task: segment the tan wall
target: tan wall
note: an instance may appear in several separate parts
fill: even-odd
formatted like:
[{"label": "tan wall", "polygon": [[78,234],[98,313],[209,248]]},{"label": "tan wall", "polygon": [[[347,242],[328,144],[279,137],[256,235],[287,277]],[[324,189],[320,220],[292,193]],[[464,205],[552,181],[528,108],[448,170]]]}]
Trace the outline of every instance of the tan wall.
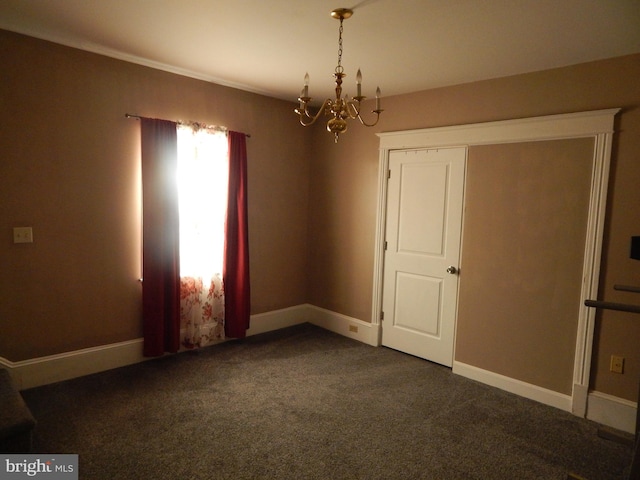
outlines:
[{"label": "tan wall", "polygon": [[567,140],[478,146],[469,148],[465,194],[464,239],[462,250],[455,360],[568,395],[572,392],[573,368],[581,293],[584,250],[586,239],[594,142],[592,138]]},{"label": "tan wall", "polygon": [[[629,243],[631,235],[640,235],[640,164],[638,157],[640,146],[640,54],[564,68],[426,91],[383,99],[384,114],[378,126],[368,129],[354,123],[337,145],[321,125],[314,129],[310,205],[310,269],[313,281],[310,287],[310,303],[367,321],[371,321],[372,284],[377,193],[378,139],[374,133],[501,120],[619,107],[623,108],[617,119],[603,253],[600,298],[606,300],[640,304],[638,294],[613,291],[613,284],[640,285],[640,261],[629,259]],[[596,328],[591,386],[598,391],[636,401],[640,374],[640,322],[636,315],[608,311],[599,313]],[[566,385],[558,385],[553,375],[532,381],[530,372],[520,368],[510,374],[566,392]],[[626,372],[622,375],[610,373],[607,368],[611,353],[626,357]],[[567,352],[550,352],[546,364],[566,363]],[[502,341],[516,337],[520,326],[515,320],[510,331],[502,332]],[[455,354],[467,358],[464,348]],[[497,357],[488,360],[492,365],[501,360]],[[489,178],[497,178],[494,172],[486,172]]]},{"label": "tan wall", "polygon": [[[0,285],[0,357],[15,361],[141,337],[140,236],[139,122],[124,118],[125,112],[166,119],[196,120],[252,134],[248,142],[250,250],[252,285],[252,310],[255,314],[306,302],[307,187],[309,163],[306,157],[309,133],[298,127],[289,103],[148,68],[6,32],[0,31],[2,66],[0,70],[0,110],[4,118],[0,130]],[[12,230],[16,226],[33,226],[34,244],[13,245]]]}]

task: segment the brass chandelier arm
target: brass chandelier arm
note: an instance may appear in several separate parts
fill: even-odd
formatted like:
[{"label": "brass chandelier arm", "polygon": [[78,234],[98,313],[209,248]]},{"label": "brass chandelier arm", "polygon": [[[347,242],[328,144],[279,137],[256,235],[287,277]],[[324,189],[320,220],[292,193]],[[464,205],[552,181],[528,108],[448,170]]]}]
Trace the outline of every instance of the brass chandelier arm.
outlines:
[{"label": "brass chandelier arm", "polygon": [[371,112],[376,114],[376,117],[374,122],[370,124],[366,123],[362,117],[358,113],[357,117],[361,124],[367,127],[371,127],[376,126],[378,122],[380,117],[380,113],[384,110],[375,110]]},{"label": "brass chandelier arm", "polygon": [[367,123],[361,115],[360,111],[358,107],[359,103],[358,101],[358,106],[353,102],[347,102],[347,110],[349,114],[350,118],[356,119],[357,118],[361,124],[367,127],[371,127],[375,126],[378,122],[380,117],[380,113],[384,111],[381,109],[371,110],[376,115],[374,123]]},{"label": "brass chandelier arm", "polygon": [[[301,125],[305,126],[309,126],[315,123],[318,119],[325,111],[327,108],[331,108],[332,103],[332,99],[326,99],[321,106],[318,111],[316,115],[311,115],[308,110],[308,102],[312,99],[308,97],[299,98],[300,103],[300,107],[294,110],[299,116]],[[309,119],[311,121],[305,121],[305,119]]]}]

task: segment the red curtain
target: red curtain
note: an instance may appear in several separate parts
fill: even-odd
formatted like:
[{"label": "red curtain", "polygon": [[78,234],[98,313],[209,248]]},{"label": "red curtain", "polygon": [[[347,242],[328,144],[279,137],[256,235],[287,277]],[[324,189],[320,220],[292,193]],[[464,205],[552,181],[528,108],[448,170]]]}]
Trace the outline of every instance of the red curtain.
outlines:
[{"label": "red curtain", "polygon": [[159,356],[166,352],[177,352],[179,348],[180,334],[179,302],[180,296],[179,257],[178,191],[176,179],[177,169],[177,142],[176,123],[171,121],[141,118],[142,187],[143,207],[143,282],[142,286],[144,351],[144,356]]},{"label": "red curtain", "polygon": [[242,133],[229,131],[228,135],[229,147],[229,190],[225,236],[225,252],[223,278],[225,297],[225,336],[232,338],[244,338],[249,327],[250,315],[249,249],[248,240],[247,195],[247,170],[246,135]]}]

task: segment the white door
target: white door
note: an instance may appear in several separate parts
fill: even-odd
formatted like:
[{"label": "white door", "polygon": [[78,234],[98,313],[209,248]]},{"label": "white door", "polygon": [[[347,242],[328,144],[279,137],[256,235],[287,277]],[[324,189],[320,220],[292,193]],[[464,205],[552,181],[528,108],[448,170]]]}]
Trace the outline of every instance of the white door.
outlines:
[{"label": "white door", "polygon": [[447,366],[452,366],[458,284],[466,147],[440,149],[391,151],[389,158],[390,177],[387,191],[386,246],[384,259],[382,341],[383,345]]}]

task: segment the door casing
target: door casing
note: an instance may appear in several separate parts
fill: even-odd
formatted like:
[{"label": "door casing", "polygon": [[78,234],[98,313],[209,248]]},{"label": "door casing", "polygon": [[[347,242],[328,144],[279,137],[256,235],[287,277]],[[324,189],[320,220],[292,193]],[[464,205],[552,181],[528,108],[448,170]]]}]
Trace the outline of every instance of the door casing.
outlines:
[{"label": "door casing", "polygon": [[[583,280],[576,341],[572,395],[568,397],[552,393],[547,394],[535,386],[526,387],[516,380],[502,379],[493,384],[504,389],[571,412],[579,416],[586,414],[595,320],[595,310],[584,305],[585,300],[597,297],[612,142],[615,116],[620,108],[593,111],[444,127],[383,133],[378,134],[380,141],[377,213],[375,241],[373,289],[372,302],[372,344],[381,345],[381,324],[387,194],[387,177],[389,154],[392,150],[418,148],[461,147],[507,143],[589,137],[594,139],[592,179],[587,223],[588,227],[583,266]],[[457,372],[454,351],[454,372],[470,377],[469,370],[461,369]],[[482,374],[475,379],[487,379]]]}]

